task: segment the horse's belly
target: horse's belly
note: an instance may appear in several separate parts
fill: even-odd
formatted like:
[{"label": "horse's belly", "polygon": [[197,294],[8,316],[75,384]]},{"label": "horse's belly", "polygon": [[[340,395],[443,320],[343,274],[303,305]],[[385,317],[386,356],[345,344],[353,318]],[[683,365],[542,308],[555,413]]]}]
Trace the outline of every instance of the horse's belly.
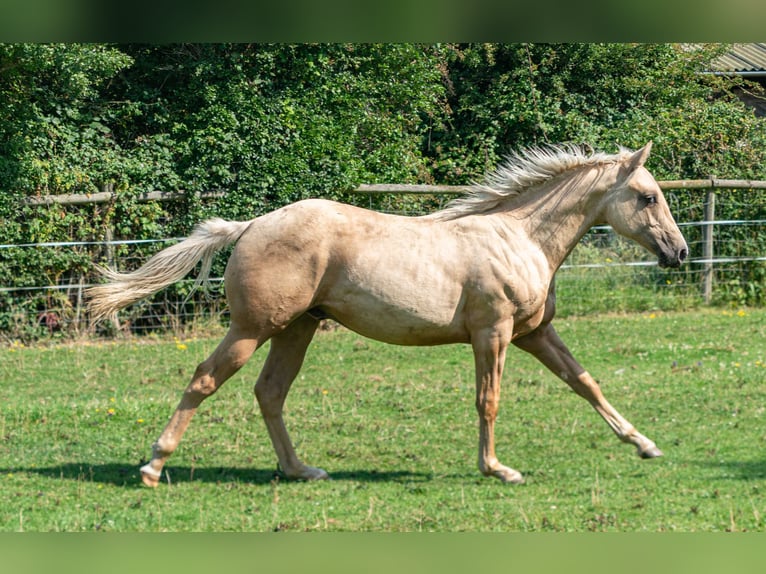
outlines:
[{"label": "horse's belly", "polygon": [[399,322],[395,323],[371,321],[366,317],[353,316],[345,318],[336,318],[342,325],[363,336],[376,340],[392,344],[417,346],[436,345],[454,343],[467,343],[471,340],[463,330],[446,326],[436,326],[423,323],[411,323]]},{"label": "horse's belly", "polygon": [[468,342],[469,338],[458,312],[454,309],[413,303],[409,305],[398,305],[377,299],[351,297],[341,303],[321,305],[321,309],[328,315],[346,327],[366,337],[389,343],[403,345],[432,345],[464,342]]}]

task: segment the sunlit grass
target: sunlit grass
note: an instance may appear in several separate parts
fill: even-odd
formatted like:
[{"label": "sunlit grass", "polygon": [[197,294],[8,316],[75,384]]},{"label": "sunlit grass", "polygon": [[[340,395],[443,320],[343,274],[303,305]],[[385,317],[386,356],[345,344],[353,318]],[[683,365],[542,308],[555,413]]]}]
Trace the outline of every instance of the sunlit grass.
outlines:
[{"label": "sunlit grass", "polygon": [[476,468],[477,426],[474,404],[473,362],[468,346],[412,348],[378,344],[342,329],[318,334],[286,404],[286,421],[298,451],[307,463],[325,468],[334,480],[312,484],[282,480],[252,392],[265,349],[200,409],[155,491],[141,487],[138,472],[195,368],[215,347],[219,337],[159,338],[35,347],[12,343],[0,349],[0,529],[8,531],[212,531],[333,530],[410,531],[719,531],[764,530],[766,461],[763,455],[766,438],[766,311],[747,309],[665,312],[655,309],[641,314],[557,319],[558,330],[580,361],[598,380],[612,404],[666,453],[661,459],[641,461],[630,446],[621,445],[592,409],[530,357],[513,348],[508,354],[497,433],[497,455],[526,475],[526,485],[512,487],[480,476]]}]

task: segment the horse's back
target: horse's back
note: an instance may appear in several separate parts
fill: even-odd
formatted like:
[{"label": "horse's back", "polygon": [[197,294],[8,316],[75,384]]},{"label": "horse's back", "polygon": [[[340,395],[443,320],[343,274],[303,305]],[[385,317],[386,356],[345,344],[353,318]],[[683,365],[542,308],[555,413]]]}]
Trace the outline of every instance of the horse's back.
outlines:
[{"label": "horse's back", "polygon": [[324,249],[331,250],[336,255],[342,257],[363,251],[368,257],[372,251],[385,252],[393,243],[413,246],[408,242],[429,243],[428,236],[432,234],[435,223],[424,218],[387,214],[326,199],[306,199],[283,207],[255,219],[240,240],[245,249],[255,247],[263,255],[276,250],[295,250],[315,252]]}]

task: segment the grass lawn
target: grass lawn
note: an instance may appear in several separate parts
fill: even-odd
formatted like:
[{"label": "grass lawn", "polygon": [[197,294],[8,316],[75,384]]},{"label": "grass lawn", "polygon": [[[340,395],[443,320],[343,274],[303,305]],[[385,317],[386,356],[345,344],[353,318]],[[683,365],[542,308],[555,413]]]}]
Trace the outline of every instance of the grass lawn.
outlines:
[{"label": "grass lawn", "polygon": [[157,489],[141,487],[138,469],[168,419],[196,365],[214,348],[220,337],[148,338],[25,348],[15,343],[0,349],[0,530],[5,531],[586,531],[763,531],[766,512],[766,310],[717,310],[560,318],[556,327],[579,361],[599,380],[610,403],[666,453],[660,459],[640,460],[631,446],[621,444],[593,410],[536,361],[515,348],[509,351],[496,436],[498,457],[527,477],[525,485],[513,486],[480,476],[476,466],[478,441],[472,358],[468,346],[405,348],[369,341],[343,329],[319,333],[287,401],[286,421],[301,458],[328,471],[334,480],[308,483],[280,480],[274,454],[252,392],[265,349],[200,408]]}]

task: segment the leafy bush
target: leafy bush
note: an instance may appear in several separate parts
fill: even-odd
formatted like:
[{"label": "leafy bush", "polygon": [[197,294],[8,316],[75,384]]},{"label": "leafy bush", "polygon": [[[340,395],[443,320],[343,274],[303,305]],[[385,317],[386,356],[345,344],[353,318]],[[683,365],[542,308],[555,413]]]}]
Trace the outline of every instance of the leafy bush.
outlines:
[{"label": "leafy bush", "polygon": [[[701,74],[724,46],[687,47],[668,44],[506,44],[424,45],[402,44],[178,44],[164,45],[2,44],[0,52],[0,211],[6,244],[184,237],[198,220],[211,215],[244,220],[308,196],[341,199],[371,207],[418,212],[436,207],[439,198],[368,198],[347,193],[360,183],[463,183],[480,178],[509,151],[549,142],[585,143],[606,151],[656,142],[649,166],[659,179],[708,177],[765,179],[766,125],[733,95],[740,81]],[[107,249],[82,247],[59,251],[0,249],[0,270],[7,288],[60,284],[80,285],[94,280],[91,262],[117,260],[137,264],[163,245],[152,243]],[[44,296],[24,291],[3,291],[0,303],[0,330],[19,330],[19,321],[37,326],[37,318],[57,305],[61,316],[78,314],[77,289]],[[756,267],[722,279],[720,298],[763,303],[763,268]],[[91,193],[111,189],[115,199],[104,205],[31,207],[23,201],[30,196]],[[762,251],[763,238],[735,229],[721,239],[720,252],[749,242]],[[186,192],[177,200],[161,204],[140,202],[140,193],[155,190]],[[740,218],[743,202],[720,202],[720,218]],[[215,202],[200,200],[194,192],[224,190],[226,195]],[[184,286],[175,286],[164,301],[183,293]],[[679,210],[695,209],[682,198]]]},{"label": "leafy bush", "polygon": [[[13,119],[0,123],[0,202],[7,243],[22,244],[54,241],[161,238],[186,235],[196,221],[213,214],[243,220],[306,197],[349,198],[347,191],[363,181],[416,181],[428,178],[420,150],[426,118],[439,115],[442,90],[436,47],[408,45],[178,45],[160,46],[3,45],[0,49],[0,74],[4,80],[2,117]],[[35,255],[12,250],[0,253],[0,270],[10,287],[47,284],[45,278],[86,283],[94,279],[91,269],[76,252],[35,260]],[[94,192],[103,188],[115,191],[115,200],[108,204],[77,207],[23,205],[25,196]],[[26,292],[5,296],[0,315],[15,316],[14,308],[23,301],[30,317],[49,308],[49,299],[38,295],[30,306]],[[93,259],[105,260],[111,257],[143,259],[159,246],[119,246],[113,255],[95,252]],[[139,194],[154,190],[189,192],[180,200],[165,205],[141,203]],[[193,191],[226,190],[225,198],[212,204],[197,200]]]}]

